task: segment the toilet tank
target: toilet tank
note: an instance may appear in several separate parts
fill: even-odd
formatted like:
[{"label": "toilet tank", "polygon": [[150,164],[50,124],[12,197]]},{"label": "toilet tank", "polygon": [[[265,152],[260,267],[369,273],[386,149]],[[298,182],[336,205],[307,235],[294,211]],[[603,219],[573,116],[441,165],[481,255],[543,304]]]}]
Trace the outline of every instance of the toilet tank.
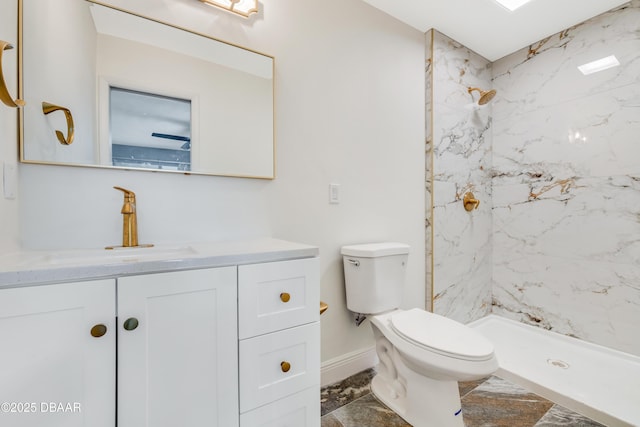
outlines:
[{"label": "toilet tank", "polygon": [[368,244],[345,246],[341,249],[344,267],[347,306],[350,311],[367,314],[376,314],[395,309],[400,307],[405,279],[405,274],[410,246],[400,243],[373,243]]}]

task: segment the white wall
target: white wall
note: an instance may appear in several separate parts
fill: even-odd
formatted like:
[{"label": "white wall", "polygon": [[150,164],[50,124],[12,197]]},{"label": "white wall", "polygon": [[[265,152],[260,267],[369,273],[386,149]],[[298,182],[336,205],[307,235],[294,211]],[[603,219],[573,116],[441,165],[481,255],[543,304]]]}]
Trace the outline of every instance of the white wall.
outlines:
[{"label": "white wall", "polygon": [[[16,7],[15,2],[0,2],[0,39],[14,45],[15,49],[3,52],[3,65],[4,75],[11,94],[15,100],[18,94],[17,85],[17,30]],[[17,169],[17,109],[10,109],[0,102],[0,184],[3,180],[3,166],[7,165]],[[12,252],[19,248],[19,237],[18,226],[19,222],[18,199],[9,200],[4,198],[2,187],[0,185],[0,254]]]},{"label": "white wall", "polygon": [[[121,194],[111,188],[115,184],[134,190],[138,196],[140,243],[211,239],[215,240],[267,235],[317,245],[321,253],[321,298],[331,306],[322,317],[322,357],[324,361],[374,345],[368,324],[356,328],[346,310],[340,253],[340,245],[383,240],[398,240],[412,245],[404,303],[407,307],[424,305],[424,170],[425,53],[424,35],[358,0],[284,0],[262,3],[260,15],[247,21],[193,1],[178,0],[162,7],[148,7],[149,0],[133,4],[124,0],[112,0],[125,8],[139,7],[162,19],[276,56],[276,106],[277,178],[272,181],[31,165],[21,165],[21,236],[25,248],[98,247],[119,242]],[[341,183],[341,204],[328,204],[328,184]],[[16,228],[15,221],[2,228]]]}]

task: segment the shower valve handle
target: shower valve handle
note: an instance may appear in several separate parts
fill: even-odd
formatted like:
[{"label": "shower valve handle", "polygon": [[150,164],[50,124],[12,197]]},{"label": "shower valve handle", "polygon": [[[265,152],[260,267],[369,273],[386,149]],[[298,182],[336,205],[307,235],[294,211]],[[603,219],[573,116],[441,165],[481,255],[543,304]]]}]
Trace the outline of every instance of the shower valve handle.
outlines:
[{"label": "shower valve handle", "polygon": [[464,195],[463,199],[463,203],[465,210],[470,212],[471,211],[478,208],[480,203],[481,202],[477,199],[475,197],[472,192],[468,192]]}]

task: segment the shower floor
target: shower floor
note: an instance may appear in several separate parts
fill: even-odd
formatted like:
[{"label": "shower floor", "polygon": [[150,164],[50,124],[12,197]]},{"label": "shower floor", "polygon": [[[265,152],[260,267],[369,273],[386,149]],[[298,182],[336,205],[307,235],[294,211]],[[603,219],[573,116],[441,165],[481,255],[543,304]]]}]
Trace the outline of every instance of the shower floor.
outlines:
[{"label": "shower floor", "polygon": [[482,333],[494,344],[499,362],[499,369],[496,375],[528,389],[554,402],[606,425],[615,426],[640,426],[640,357],[634,356],[494,315],[490,315],[467,325]]}]

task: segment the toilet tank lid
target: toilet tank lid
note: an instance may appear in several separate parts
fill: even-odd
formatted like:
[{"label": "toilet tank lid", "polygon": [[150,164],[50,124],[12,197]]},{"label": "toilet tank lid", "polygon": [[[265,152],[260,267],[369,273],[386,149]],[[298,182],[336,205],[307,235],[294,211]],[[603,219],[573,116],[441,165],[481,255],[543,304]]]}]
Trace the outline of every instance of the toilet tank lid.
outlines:
[{"label": "toilet tank lid", "polygon": [[375,243],[355,245],[343,246],[340,254],[349,256],[371,258],[376,257],[396,255],[405,254],[409,253],[410,246],[406,244],[394,242],[384,242],[380,243]]}]

